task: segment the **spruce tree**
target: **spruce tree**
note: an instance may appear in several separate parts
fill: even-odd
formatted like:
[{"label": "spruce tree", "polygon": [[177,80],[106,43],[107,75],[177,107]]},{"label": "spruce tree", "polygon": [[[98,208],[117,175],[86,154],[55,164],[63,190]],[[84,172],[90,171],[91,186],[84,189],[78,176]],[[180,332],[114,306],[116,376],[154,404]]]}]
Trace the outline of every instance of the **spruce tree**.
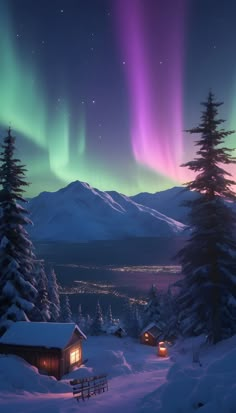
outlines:
[{"label": "spruce tree", "polygon": [[174,341],[179,335],[178,309],[176,301],[176,295],[173,295],[172,291],[171,290],[171,286],[169,286],[168,291],[163,295],[162,300],[162,308],[163,318],[165,325],[164,339],[169,341]]},{"label": "spruce tree", "polygon": [[236,219],[235,214],[232,210],[228,201],[235,201],[235,195],[231,188],[235,183],[230,177],[230,173],[224,170],[223,166],[236,162],[231,153],[232,149],[228,149],[223,146],[225,138],[234,132],[225,130],[219,127],[224,121],[218,118],[218,107],[222,104],[215,101],[214,95],[210,91],[207,101],[202,104],[204,108],[199,126],[189,130],[190,134],[199,134],[200,136],[195,144],[198,148],[197,155],[193,160],[182,165],[196,173],[196,178],[186,184],[186,189],[198,192],[197,198],[184,204],[190,208],[189,219],[190,235],[185,246],[178,254],[182,267],[184,277],[180,293],[178,297],[179,317],[181,324],[182,332],[187,335],[197,335],[205,333],[211,343],[215,343],[234,334],[236,330],[235,310],[236,306],[236,258],[235,227]]},{"label": "spruce tree", "polygon": [[137,338],[140,332],[142,323],[141,320],[138,307],[135,303],[130,303],[132,302],[128,299],[127,299],[124,304],[124,308],[123,323],[125,330],[129,336]]},{"label": "spruce tree", "polygon": [[82,306],[80,303],[78,306],[78,310],[76,318],[76,322],[78,325],[79,327],[83,322],[84,324],[84,319],[82,311]]},{"label": "spruce tree", "polygon": [[137,307],[134,303],[131,309],[131,317],[128,333],[131,337],[138,338],[139,335],[141,331],[141,321],[138,307]]},{"label": "spruce tree", "polygon": [[78,306],[78,310],[76,320],[77,325],[79,326],[82,331],[85,331],[86,327],[86,320],[84,316],[83,317],[82,306],[80,303]]},{"label": "spruce tree", "polygon": [[103,333],[103,328],[104,324],[102,310],[99,301],[97,301],[95,316],[91,325],[90,331],[92,335],[98,335],[102,333]]},{"label": "spruce tree", "polygon": [[83,319],[84,318],[82,312],[82,306],[80,303],[78,306],[77,321],[78,325],[80,325],[80,323]]},{"label": "spruce tree", "polygon": [[[84,326],[82,330],[84,332],[87,334],[90,334],[91,333],[91,329],[92,323],[93,322],[90,315],[88,314],[86,314],[84,320]],[[79,326],[80,328],[80,325]]]},{"label": "spruce tree", "polygon": [[109,305],[108,308],[106,316],[106,323],[108,327],[112,325],[113,323],[113,318],[111,305]]},{"label": "spruce tree", "polygon": [[34,255],[32,251],[33,247],[25,227],[32,223],[27,216],[28,212],[23,205],[27,202],[23,197],[24,187],[28,185],[25,179],[25,175],[26,169],[14,155],[15,151],[15,139],[11,134],[10,127],[7,135],[4,139],[0,156],[0,184],[2,188],[0,192],[0,205],[1,209],[0,226],[0,236],[1,240],[0,249],[0,331],[4,332],[13,321],[28,321],[36,300],[37,292],[33,275]]},{"label": "spruce tree", "polygon": [[164,320],[160,294],[159,294],[155,284],[153,284],[150,289],[148,293],[148,298],[147,303],[144,309],[144,321],[146,325],[152,322],[156,322],[155,323],[162,332],[165,328],[165,324]]},{"label": "spruce tree", "polygon": [[61,312],[60,299],[59,291],[59,287],[56,274],[54,269],[52,268],[49,273],[48,276],[48,295],[50,303],[50,317],[51,315],[50,321],[55,322],[59,320]]},{"label": "spruce tree", "polygon": [[60,297],[62,297],[61,312],[61,321],[66,323],[70,323],[73,322],[72,317],[72,312],[71,310],[69,298],[67,294],[64,294]]},{"label": "spruce tree", "polygon": [[126,330],[127,334],[130,334],[131,329],[132,331],[133,321],[133,308],[129,298],[127,298],[124,302],[122,318],[122,321]]},{"label": "spruce tree", "polygon": [[51,317],[50,312],[50,304],[48,294],[48,282],[46,274],[44,268],[44,261],[42,260],[36,260],[34,264],[34,269],[35,279],[37,287],[38,293],[36,301],[36,304],[32,312],[32,317],[34,321],[49,321]]}]

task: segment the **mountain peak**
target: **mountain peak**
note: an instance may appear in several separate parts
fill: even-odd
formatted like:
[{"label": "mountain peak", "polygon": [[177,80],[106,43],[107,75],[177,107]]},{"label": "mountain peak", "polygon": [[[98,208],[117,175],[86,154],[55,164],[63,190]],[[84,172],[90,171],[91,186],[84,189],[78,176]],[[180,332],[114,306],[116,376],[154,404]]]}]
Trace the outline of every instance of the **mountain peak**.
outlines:
[{"label": "mountain peak", "polygon": [[72,182],[71,183],[59,190],[60,191],[83,190],[92,190],[93,188],[88,183],[77,180]]},{"label": "mountain peak", "polygon": [[171,237],[174,235],[180,235],[185,226],[178,222],[154,209],[136,202],[132,199],[115,191],[105,192],[92,187],[87,183],[76,180],[57,192],[40,194],[38,197],[32,199],[29,204],[29,208],[34,226],[28,229],[32,236],[35,240],[66,241],[78,242],[94,240],[115,239],[121,239],[137,237]]}]

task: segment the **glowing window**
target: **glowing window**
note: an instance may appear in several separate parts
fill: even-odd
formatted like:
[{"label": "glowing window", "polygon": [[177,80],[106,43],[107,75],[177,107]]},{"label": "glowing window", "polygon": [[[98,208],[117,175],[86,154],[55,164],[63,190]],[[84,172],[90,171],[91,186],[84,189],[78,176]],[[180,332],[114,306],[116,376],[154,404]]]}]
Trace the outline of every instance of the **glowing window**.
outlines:
[{"label": "glowing window", "polygon": [[79,361],[80,359],[80,349],[77,349],[73,350],[70,354],[70,364],[73,364]]},{"label": "glowing window", "polygon": [[144,335],[147,339],[148,337],[148,333],[145,333]]}]

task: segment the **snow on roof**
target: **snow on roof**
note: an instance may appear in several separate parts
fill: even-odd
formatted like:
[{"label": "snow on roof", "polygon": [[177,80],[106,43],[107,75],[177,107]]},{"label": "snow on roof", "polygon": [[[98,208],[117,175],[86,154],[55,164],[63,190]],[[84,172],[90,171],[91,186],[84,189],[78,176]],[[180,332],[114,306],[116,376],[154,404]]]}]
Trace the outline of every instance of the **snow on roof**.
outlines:
[{"label": "snow on roof", "polygon": [[160,331],[159,327],[158,326],[155,322],[152,322],[149,324],[142,330],[141,335],[148,331],[149,331],[153,328],[155,327]]},{"label": "snow on roof", "polygon": [[57,348],[62,349],[66,347],[70,340],[74,332],[74,331],[78,331],[82,338],[87,338],[84,334],[80,329],[75,323],[63,323],[41,322],[31,322],[20,321],[13,323],[10,327],[0,339],[0,344],[18,345],[47,347],[48,348]]}]

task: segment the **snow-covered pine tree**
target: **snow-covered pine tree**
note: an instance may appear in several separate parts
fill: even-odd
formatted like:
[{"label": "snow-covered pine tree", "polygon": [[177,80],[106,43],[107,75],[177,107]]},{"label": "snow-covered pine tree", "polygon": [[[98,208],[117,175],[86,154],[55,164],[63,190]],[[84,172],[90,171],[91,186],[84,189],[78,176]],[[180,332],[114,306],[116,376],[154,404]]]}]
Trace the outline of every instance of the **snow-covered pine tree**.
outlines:
[{"label": "snow-covered pine tree", "polygon": [[82,306],[80,303],[78,306],[77,321],[78,324],[82,321],[83,317],[82,310]]},{"label": "snow-covered pine tree", "polygon": [[124,325],[125,331],[126,329],[127,334],[130,334],[130,330],[132,329],[133,321],[133,309],[131,304],[129,298],[127,298],[124,303],[122,315],[122,321]]},{"label": "snow-covered pine tree", "polygon": [[97,301],[95,316],[91,325],[90,331],[91,335],[98,335],[104,332],[103,330],[104,324],[103,316],[101,307],[99,301]]},{"label": "snow-covered pine tree", "polygon": [[42,260],[35,260],[34,265],[34,269],[35,279],[37,287],[38,293],[36,301],[36,305],[33,310],[32,313],[32,317],[34,321],[49,321],[51,316],[50,315],[50,304],[48,296],[48,281],[44,268],[44,261]]},{"label": "snow-covered pine tree", "polygon": [[87,334],[90,334],[91,330],[92,320],[89,314],[86,314],[84,320],[84,328],[81,330]]},{"label": "snow-covered pine tree", "polygon": [[85,332],[86,326],[86,321],[84,316],[83,315],[82,310],[82,306],[80,303],[78,306],[78,310],[76,320],[76,322],[83,332],[84,330]]},{"label": "snow-covered pine tree", "polygon": [[167,292],[162,296],[162,310],[163,318],[165,325],[164,339],[170,341],[174,341],[179,335],[179,331],[178,310],[176,301],[176,297],[172,292],[170,287],[169,287]]},{"label": "snow-covered pine tree", "polygon": [[202,333],[207,334],[210,342],[215,343],[234,334],[236,330],[235,308],[236,304],[236,256],[235,229],[236,217],[230,206],[226,201],[235,201],[235,195],[230,186],[236,183],[230,179],[231,175],[223,169],[223,165],[228,165],[236,162],[229,152],[233,151],[223,146],[225,138],[234,132],[225,130],[219,127],[224,121],[217,118],[218,112],[218,107],[222,104],[215,101],[214,95],[210,91],[207,101],[202,104],[204,108],[199,126],[189,130],[191,134],[199,134],[200,136],[195,144],[199,148],[195,159],[182,165],[186,167],[197,174],[195,179],[186,184],[186,189],[198,192],[199,196],[195,200],[184,203],[190,208],[189,223],[191,231],[188,241],[182,250],[178,254],[182,267],[184,278],[178,300],[180,311],[180,319],[183,333],[187,335],[198,335]]},{"label": "snow-covered pine tree", "polygon": [[0,331],[3,332],[7,329],[11,322],[18,321],[28,321],[36,299],[37,291],[33,275],[33,269],[34,255],[32,251],[33,247],[25,228],[28,224],[32,224],[27,216],[28,212],[22,205],[27,202],[22,196],[24,190],[23,188],[29,184],[25,181],[25,174],[26,170],[19,160],[14,157],[15,149],[15,139],[11,134],[10,127],[2,145],[2,151],[0,154],[0,184],[2,188],[0,192],[0,205],[1,209],[0,226],[0,236],[1,240],[0,249]]},{"label": "snow-covered pine tree", "polygon": [[141,331],[141,321],[139,311],[137,305],[134,304],[131,309],[131,317],[130,324],[128,329],[128,333],[131,337],[138,338]]},{"label": "snow-covered pine tree", "polygon": [[137,338],[141,329],[141,324],[142,324],[138,308],[136,304],[132,304],[130,300],[128,299],[124,302],[124,307],[122,319],[122,323],[120,323],[124,325],[125,330],[129,336]]},{"label": "snow-covered pine tree", "polygon": [[108,308],[107,313],[105,318],[107,326],[111,326],[113,323],[113,318],[111,305],[109,305]]},{"label": "snow-covered pine tree", "polygon": [[77,314],[76,321],[79,326],[84,322],[84,319],[82,311],[82,306],[80,303],[78,306],[78,310]]},{"label": "snow-covered pine tree", "polygon": [[61,311],[60,302],[59,287],[56,274],[54,269],[53,268],[49,271],[48,276],[48,296],[50,303],[50,317],[51,315],[50,321],[55,322],[59,320]]},{"label": "snow-covered pine tree", "polygon": [[70,323],[73,322],[72,317],[72,312],[71,310],[69,298],[67,294],[62,294],[61,297],[61,321],[66,323]]},{"label": "snow-covered pine tree", "polygon": [[119,320],[115,320],[113,317],[111,304],[110,306],[109,304],[105,317],[104,318],[104,332],[105,330],[107,334],[109,334],[113,332],[115,327],[117,327],[118,329]]},{"label": "snow-covered pine tree", "polygon": [[146,325],[152,322],[154,322],[163,333],[166,327],[163,312],[161,296],[160,295],[155,284],[153,284],[150,289],[148,293],[147,302],[146,306],[144,308],[144,322]]}]

